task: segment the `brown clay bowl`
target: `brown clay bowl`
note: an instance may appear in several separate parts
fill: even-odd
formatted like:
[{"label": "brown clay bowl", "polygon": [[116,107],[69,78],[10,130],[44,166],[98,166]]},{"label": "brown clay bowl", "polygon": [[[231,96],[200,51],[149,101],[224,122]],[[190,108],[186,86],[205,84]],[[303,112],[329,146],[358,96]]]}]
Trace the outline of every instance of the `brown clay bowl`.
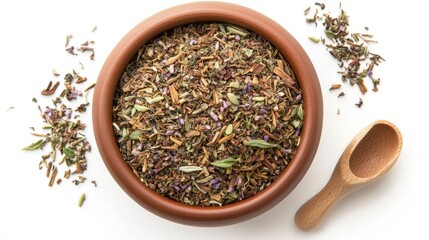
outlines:
[{"label": "brown clay bowl", "polygon": [[[158,13],[143,21],[126,34],[113,50],[107,59],[99,75],[95,91],[93,103],[93,124],[97,145],[106,166],[115,180],[129,196],[146,209],[157,215],[169,220],[180,223],[198,226],[215,226],[231,224],[250,219],[266,211],[276,205],[294,189],[307,171],[317,150],[321,134],[323,109],[321,91],[317,76],[313,66],[304,50],[292,36],[276,22],[253,10],[233,4],[214,2],[198,2],[173,7]],[[290,63],[300,84],[304,101],[305,120],[301,134],[301,141],[296,154],[284,171],[268,188],[247,199],[220,207],[201,207],[189,206],[172,200],[157,193],[144,185],[135,175],[131,169],[122,158],[114,134],[112,124],[112,108],[114,92],[121,75],[129,61],[145,43],[162,32],[180,25],[202,21],[225,22],[238,25],[260,34],[274,45]]]}]

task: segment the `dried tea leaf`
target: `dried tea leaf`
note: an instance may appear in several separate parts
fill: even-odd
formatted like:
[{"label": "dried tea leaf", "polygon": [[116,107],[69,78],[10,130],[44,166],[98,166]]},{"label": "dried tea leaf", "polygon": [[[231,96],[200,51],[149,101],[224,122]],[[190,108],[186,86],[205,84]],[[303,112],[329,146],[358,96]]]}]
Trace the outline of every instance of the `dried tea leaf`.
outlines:
[{"label": "dried tea leaf", "polygon": [[167,60],[165,64],[168,66],[172,64],[179,59],[184,52],[182,51],[180,51],[177,55],[172,57]]},{"label": "dried tea leaf", "polygon": [[330,91],[333,90],[341,88],[341,84],[332,84],[330,90],[329,88]]},{"label": "dried tea leaf", "polygon": [[122,116],[126,116],[131,114],[132,108],[130,107],[126,109],[127,110],[122,111]]},{"label": "dried tea leaf", "polygon": [[73,149],[66,147],[63,148],[63,152],[67,157],[72,158],[76,157],[75,156],[75,151]]},{"label": "dried tea leaf", "polygon": [[289,86],[293,86],[295,83],[295,81],[291,78],[292,77],[283,70],[279,67],[275,67],[273,70],[274,73],[278,76],[283,79],[285,83]]},{"label": "dried tea leaf", "polygon": [[227,29],[227,30],[229,33],[233,33],[239,35],[243,37],[246,37],[247,35],[248,34],[236,28],[228,26]]},{"label": "dried tea leaf", "polygon": [[325,33],[327,37],[331,40],[335,37],[334,33],[332,31],[328,30],[325,29]]},{"label": "dried tea leaf", "polygon": [[253,147],[264,148],[262,149],[270,148],[274,148],[278,147],[278,144],[272,144],[265,141],[261,139],[253,139],[255,140],[251,140],[245,143],[245,146]]},{"label": "dried tea leaf", "polygon": [[150,104],[154,103],[159,102],[165,99],[163,96],[157,96],[153,98],[147,97],[145,98],[148,103]]},{"label": "dried tea leaf", "polygon": [[304,111],[302,105],[303,104],[300,104],[297,109],[297,116],[301,119],[303,120],[304,118]]},{"label": "dried tea leaf", "polygon": [[320,39],[315,37],[311,37],[310,35],[309,40],[310,40],[315,43],[319,43],[320,41]]},{"label": "dried tea leaf", "polygon": [[23,150],[32,150],[41,149],[46,143],[47,142],[42,139],[39,140],[22,149]]},{"label": "dried tea leaf", "polygon": [[240,88],[240,86],[239,82],[230,82],[229,85],[229,87],[236,88],[236,89]]},{"label": "dried tea leaf", "polygon": [[188,117],[186,116],[184,121],[185,131],[187,132],[191,131],[190,130],[191,125],[190,125]]},{"label": "dried tea leaf", "polygon": [[251,57],[253,53],[253,50],[252,49],[244,48],[242,49],[244,50],[242,50],[247,57]]},{"label": "dried tea leaf", "polygon": [[140,138],[142,134],[143,133],[139,130],[135,130],[137,131],[134,131],[129,135],[130,139],[136,140]]},{"label": "dried tea leaf", "polygon": [[293,120],[292,123],[292,125],[296,128],[298,128],[300,126],[301,122],[302,121],[297,120]]},{"label": "dried tea leaf", "polygon": [[86,199],[85,193],[83,193],[80,197],[78,201],[78,206],[81,207]]},{"label": "dried tea leaf", "polygon": [[231,93],[227,93],[227,96],[230,102],[235,105],[239,105],[239,103],[238,99],[235,95]]},{"label": "dried tea leaf", "polygon": [[306,8],[304,12],[304,15],[307,15],[311,8],[310,6]]},{"label": "dried tea leaf", "polygon": [[134,107],[137,111],[141,112],[145,112],[151,110],[151,108],[145,106],[139,105],[135,104],[137,105],[134,105]]},{"label": "dried tea leaf", "polygon": [[183,172],[189,173],[191,172],[202,171],[203,169],[203,168],[196,166],[183,166],[179,167],[179,170]]},{"label": "dried tea leaf", "polygon": [[225,135],[230,135],[233,131],[233,125],[231,124],[229,124],[226,129],[225,131]]},{"label": "dried tea leaf", "polygon": [[261,96],[257,97],[252,97],[252,100],[257,102],[261,102],[265,101],[265,97],[259,97]]},{"label": "dried tea leaf", "polygon": [[363,100],[360,98],[359,97],[359,102],[355,104],[358,108],[361,108],[363,104]]},{"label": "dried tea leaf", "polygon": [[239,161],[237,160],[239,159],[229,158],[225,158],[227,159],[220,160],[213,162],[210,163],[211,165],[216,166],[222,168],[228,168],[232,166]]}]

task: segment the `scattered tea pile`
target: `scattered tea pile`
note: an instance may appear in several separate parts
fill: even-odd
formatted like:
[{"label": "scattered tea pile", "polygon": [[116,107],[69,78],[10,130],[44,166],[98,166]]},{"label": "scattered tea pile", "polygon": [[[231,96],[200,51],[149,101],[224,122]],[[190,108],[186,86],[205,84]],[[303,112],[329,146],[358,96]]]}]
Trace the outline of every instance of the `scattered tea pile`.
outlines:
[{"label": "scattered tea pile", "polygon": [[[59,185],[63,179],[69,179],[76,185],[83,183],[88,179],[83,175],[87,167],[87,162],[86,153],[90,151],[91,147],[84,133],[85,125],[80,119],[80,114],[85,113],[89,105],[87,98],[87,94],[96,84],[91,84],[81,88],[86,82],[87,78],[79,74],[73,69],[71,73],[67,73],[63,75],[54,70],[52,71],[55,78],[64,78],[54,84],[51,80],[45,89],[41,90],[41,95],[48,97],[52,97],[52,105],[44,107],[38,106],[43,123],[42,130],[36,132],[35,128],[31,127],[31,134],[40,138],[39,140],[24,148],[24,150],[35,150],[42,149],[47,146],[50,150],[40,157],[39,169],[46,169],[46,175],[49,179],[48,185],[51,187],[55,184]],[[66,52],[75,55],[85,52],[90,52],[90,59],[94,61],[94,50],[92,46],[94,42],[85,42],[78,48],[68,45],[72,36],[68,35],[66,39]],[[79,199],[79,207],[83,204],[85,198],[83,194]],[[37,99],[33,97],[33,102],[38,103]],[[84,68],[83,64],[79,62],[82,70]],[[58,89],[63,85],[63,90]],[[96,186],[96,181],[91,182]],[[62,173],[59,169],[65,169]],[[69,106],[77,106],[74,108]]]},{"label": "scattered tea pile", "polygon": [[[324,27],[324,31],[326,38],[322,37],[320,38],[310,37],[309,39],[316,43],[322,42],[327,48],[330,54],[339,61],[338,65],[340,69],[338,72],[341,76],[342,82],[347,82],[352,85],[357,84],[362,94],[367,93],[367,87],[365,83],[367,79],[371,80],[373,86],[372,89],[374,92],[378,91],[378,86],[381,79],[374,76],[374,68],[384,60],[380,55],[370,52],[368,47],[368,43],[377,43],[373,39],[373,35],[365,33],[350,33],[348,29],[349,25],[349,17],[340,5],[340,14],[336,17],[331,17],[328,13],[324,12],[325,8],[325,4],[321,3],[315,3],[314,14],[311,18],[306,18],[306,21],[311,24],[315,24],[316,27],[321,25]],[[330,90],[340,89],[342,84],[332,84]],[[313,10],[309,6],[304,12],[306,16]],[[361,107],[363,103],[361,97],[355,106]],[[344,96],[345,92],[341,92],[338,97]],[[365,27],[366,32],[369,29]]]},{"label": "scattered tea pile", "polygon": [[114,119],[114,132],[123,157],[143,183],[160,194],[186,204],[202,206],[213,206],[229,204],[248,198],[265,189],[281,174],[293,157],[299,144],[304,115],[303,102],[300,87],[295,76],[286,59],[266,40],[257,34],[230,24],[202,23],[177,27],[164,33],[145,44],[127,66],[119,82],[113,104]]}]

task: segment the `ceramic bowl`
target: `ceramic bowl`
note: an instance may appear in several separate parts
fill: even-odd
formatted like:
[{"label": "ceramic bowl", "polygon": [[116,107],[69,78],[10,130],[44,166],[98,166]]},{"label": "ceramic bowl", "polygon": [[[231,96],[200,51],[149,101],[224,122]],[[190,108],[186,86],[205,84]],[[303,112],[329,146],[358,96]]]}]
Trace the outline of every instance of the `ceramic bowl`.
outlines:
[{"label": "ceramic bowl", "polygon": [[[98,148],[106,166],[115,180],[129,196],[146,209],[159,216],[172,221],[184,224],[199,226],[215,226],[232,224],[247,220],[260,214],[275,206],[293,190],[307,171],[317,150],[321,134],[323,109],[321,92],[317,75],[309,58],[298,42],[281,26],[267,17],[251,9],[234,4],[214,2],[197,2],[170,8],[153,15],[136,26],[124,36],[112,51],[103,66],[96,84],[93,103],[93,127]],[[235,203],[222,206],[203,207],[189,206],[175,201],[161,195],[147,187],[139,180],[122,158],[114,134],[112,124],[112,106],[115,89],[122,73],[131,59],[146,42],[158,35],[174,27],[194,22],[223,22],[235,24],[257,33],[272,43],[283,55],[287,59],[295,73],[300,84],[304,101],[305,118],[302,131],[300,144],[294,157],[284,171],[269,187],[253,196]]]}]

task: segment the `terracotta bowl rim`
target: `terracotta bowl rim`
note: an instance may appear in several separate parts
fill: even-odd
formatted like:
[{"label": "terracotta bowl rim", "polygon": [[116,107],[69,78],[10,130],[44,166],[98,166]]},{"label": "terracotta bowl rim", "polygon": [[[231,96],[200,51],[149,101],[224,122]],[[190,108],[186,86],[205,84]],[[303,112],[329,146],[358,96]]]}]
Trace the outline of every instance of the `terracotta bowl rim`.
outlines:
[{"label": "terracotta bowl rim", "polygon": [[[140,23],[124,36],[112,51],[105,62],[101,70],[97,81],[93,99],[93,127],[97,145],[103,160],[110,173],[125,192],[138,203],[146,209],[157,215],[169,220],[180,223],[198,226],[215,226],[231,224],[246,220],[261,214],[274,206],[287,196],[302,179],[312,162],[318,146],[321,134],[323,117],[323,108],[321,91],[316,72],[308,56],[300,45],[282,26],[265,16],[251,9],[235,4],[220,2],[194,2],[173,7],[160,12],[148,18]],[[252,197],[238,202],[220,207],[203,207],[189,206],[162,196],[144,185],[135,175],[131,169],[122,158],[113,133],[112,118],[112,100],[117,83],[125,67],[141,46],[160,33],[177,26],[193,22],[210,22],[208,21],[233,23],[258,33],[272,43],[283,55],[291,65],[301,86],[304,103],[305,114],[303,128],[301,132],[301,141],[296,154],[284,171],[268,188]]]}]

